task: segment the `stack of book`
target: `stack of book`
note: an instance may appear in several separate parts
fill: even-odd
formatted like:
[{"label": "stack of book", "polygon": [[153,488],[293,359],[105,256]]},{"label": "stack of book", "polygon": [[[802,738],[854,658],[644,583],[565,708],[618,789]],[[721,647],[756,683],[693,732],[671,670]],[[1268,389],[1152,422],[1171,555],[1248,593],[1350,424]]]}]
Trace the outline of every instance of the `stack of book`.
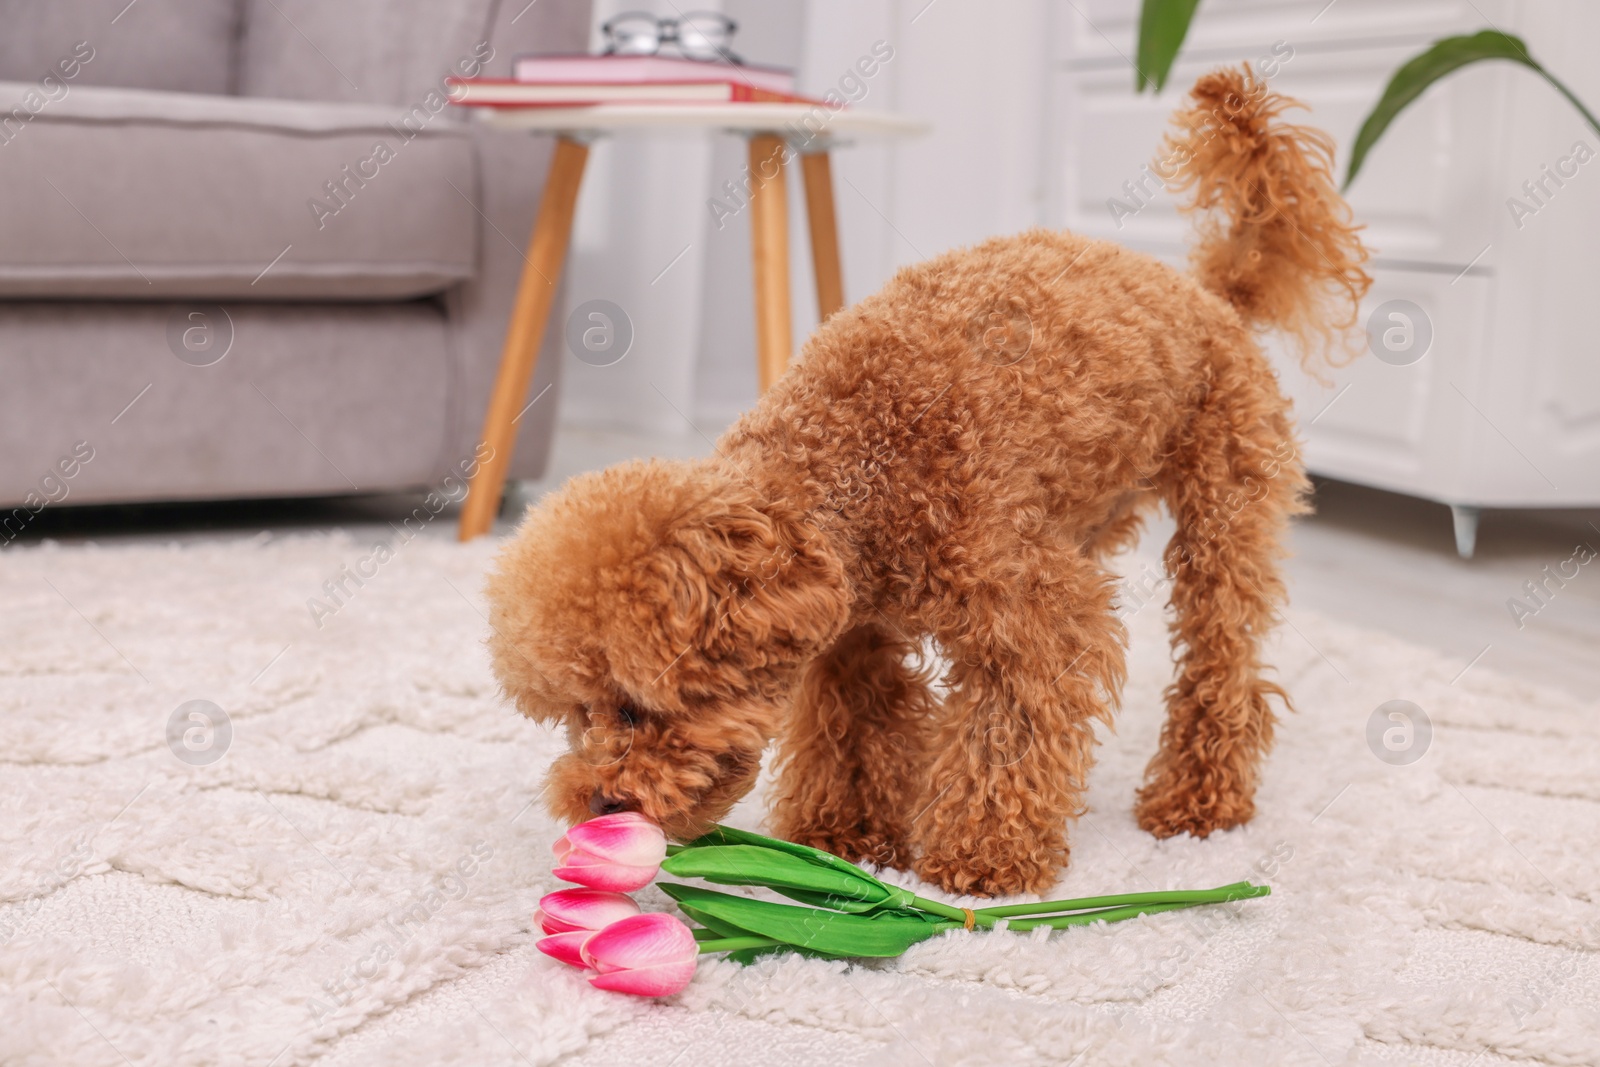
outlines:
[{"label": "stack of book", "polygon": [[786,69],[709,62],[654,55],[573,55],[527,55],[515,59],[512,78],[451,78],[447,80],[451,102],[467,106],[514,107],[518,106],[571,107],[610,103],[643,104],[744,102],[765,103],[816,103],[794,93],[794,72]]}]

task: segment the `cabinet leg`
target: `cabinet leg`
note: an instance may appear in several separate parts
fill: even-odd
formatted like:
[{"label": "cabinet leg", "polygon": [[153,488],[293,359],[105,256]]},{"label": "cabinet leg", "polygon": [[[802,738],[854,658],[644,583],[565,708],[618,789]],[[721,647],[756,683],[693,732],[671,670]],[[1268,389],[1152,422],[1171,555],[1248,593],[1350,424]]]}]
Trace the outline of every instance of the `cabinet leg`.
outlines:
[{"label": "cabinet leg", "polygon": [[1475,506],[1459,505],[1451,505],[1451,509],[1455,539],[1458,555],[1463,559],[1470,559],[1474,555],[1476,539],[1481,509]]},{"label": "cabinet leg", "polygon": [[496,513],[497,519],[516,518],[519,514],[521,509],[522,497],[519,486],[520,482],[510,481],[503,485],[500,502]]},{"label": "cabinet leg", "polygon": [[789,361],[791,344],[787,201],[783,165],[787,147],[783,139],[773,134],[758,134],[749,139],[750,196],[759,388],[764,393],[782,375]]},{"label": "cabinet leg", "polygon": [[576,201],[589,149],[581,142],[563,136],[557,140],[517,290],[495,383],[490,397],[480,440],[490,448],[471,480],[469,491],[460,514],[459,539],[465,542],[490,531],[499,506],[515,443],[518,419],[534,371],[570,239]]}]

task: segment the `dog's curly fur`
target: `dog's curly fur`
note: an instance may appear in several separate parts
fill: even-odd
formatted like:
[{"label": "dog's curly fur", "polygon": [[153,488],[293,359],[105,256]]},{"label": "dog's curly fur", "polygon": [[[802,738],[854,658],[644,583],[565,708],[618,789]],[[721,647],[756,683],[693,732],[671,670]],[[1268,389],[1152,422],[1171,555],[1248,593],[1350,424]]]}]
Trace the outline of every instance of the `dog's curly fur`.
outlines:
[{"label": "dog's curly fur", "polygon": [[[1164,502],[1178,522],[1168,551],[1178,672],[1160,745],[1137,801],[1139,823],[1155,835],[1205,834],[1247,821],[1280,690],[1261,677],[1260,644],[1285,593],[1276,568],[1285,519],[1302,510],[1306,486],[1287,404],[1253,331],[1283,328],[1312,348],[1327,332],[1334,297],[1353,305],[1366,291],[1365,253],[1332,182],[1327,138],[1276,120],[1285,103],[1245,70],[1203,77],[1167,151],[1199,206],[1223,216],[1201,227],[1193,277],[1111,244],[1041,230],[988,242],[900,271],[881,292],[831,317],[810,339],[798,362],[701,462],[636,462],[575,478],[530,512],[490,579],[493,667],[525,715],[567,723],[572,749],[551,768],[547,803],[569,821],[621,806],[641,811],[683,839],[723,816],[753,783],[765,745],[777,738],[781,763],[772,827],[780,835],[878,865],[907,866],[950,892],[984,895],[1046,890],[1068,858],[1067,821],[1081,810],[1097,718],[1108,722],[1124,675],[1124,636],[1103,558],[1137,537],[1143,510]],[[920,653],[928,637],[948,656],[947,695],[939,699]]]}]

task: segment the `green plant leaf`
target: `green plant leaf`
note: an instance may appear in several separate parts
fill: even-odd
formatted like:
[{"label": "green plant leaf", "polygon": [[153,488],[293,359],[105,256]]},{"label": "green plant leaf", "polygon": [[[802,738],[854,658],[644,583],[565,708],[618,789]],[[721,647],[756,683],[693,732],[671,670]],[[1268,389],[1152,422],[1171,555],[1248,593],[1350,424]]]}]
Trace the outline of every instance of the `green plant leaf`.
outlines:
[{"label": "green plant leaf", "polygon": [[1143,0],[1136,52],[1136,91],[1142,91],[1150,84],[1158,93],[1164,86],[1193,19],[1200,0]]},{"label": "green plant leaf", "polygon": [[663,862],[662,869],[678,877],[698,877],[718,884],[763,886],[790,895],[803,892],[805,902],[849,912],[865,912],[887,905],[896,907],[909,901],[910,894],[885,884],[858,868],[839,869],[831,865],[822,865],[787,852],[751,845],[715,845],[687,848]]},{"label": "green plant leaf", "polygon": [[1364,121],[1352,147],[1344,188],[1348,189],[1360,170],[1369,152],[1399,114],[1435,82],[1464,66],[1486,60],[1509,60],[1536,72],[1572,103],[1596,132],[1600,134],[1600,124],[1588,109],[1569,89],[1534,60],[1520,38],[1492,30],[1486,30],[1475,34],[1440,39],[1396,70],[1373,109]]},{"label": "green plant leaf", "polygon": [[891,914],[869,917],[762,901],[676,883],[657,883],[689,916],[709,926],[708,918],[719,924],[782,941],[811,952],[842,957],[894,957],[956,923],[933,923],[921,918]]}]

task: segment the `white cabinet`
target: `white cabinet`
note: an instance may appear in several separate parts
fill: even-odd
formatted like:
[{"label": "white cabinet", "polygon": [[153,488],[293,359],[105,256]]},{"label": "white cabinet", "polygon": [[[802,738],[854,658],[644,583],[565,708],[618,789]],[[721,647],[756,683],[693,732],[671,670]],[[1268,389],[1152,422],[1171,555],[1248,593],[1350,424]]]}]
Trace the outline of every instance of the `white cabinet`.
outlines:
[{"label": "white cabinet", "polygon": [[[1310,468],[1321,474],[1440,501],[1456,508],[1458,547],[1469,555],[1478,508],[1600,505],[1600,199],[1600,137],[1537,75],[1509,62],[1471,67],[1438,84],[1391,127],[1348,195],[1374,257],[1375,284],[1361,314],[1365,323],[1389,301],[1407,301],[1417,310],[1376,326],[1395,343],[1432,333],[1421,358],[1363,356],[1320,384],[1279,353],[1279,373],[1296,404]],[[1312,108],[1288,117],[1326,129],[1339,143],[1340,177],[1359,123],[1398,64],[1438,37],[1492,27],[1524,37],[1532,53],[1594,107],[1600,107],[1600,5],[1564,0],[1517,3],[1510,0],[1205,0],[1163,94],[1134,95],[1131,68],[1137,0],[1082,0],[1061,8],[1052,36],[1047,224],[1112,239],[1181,264],[1190,230],[1170,194],[1156,189],[1140,168],[1156,156],[1168,118],[1197,76],[1213,66],[1292,51],[1270,83]]]}]

